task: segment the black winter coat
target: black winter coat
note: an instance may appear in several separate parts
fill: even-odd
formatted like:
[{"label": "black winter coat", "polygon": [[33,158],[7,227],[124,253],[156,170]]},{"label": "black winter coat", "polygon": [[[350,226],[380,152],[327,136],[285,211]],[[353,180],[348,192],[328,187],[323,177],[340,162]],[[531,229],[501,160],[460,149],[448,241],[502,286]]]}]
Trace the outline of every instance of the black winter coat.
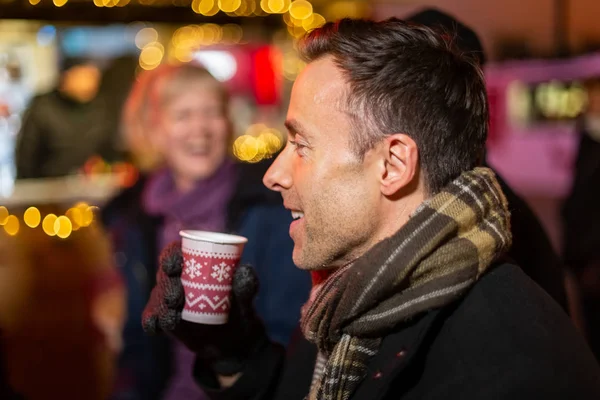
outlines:
[{"label": "black winter coat", "polygon": [[[600,370],[589,349],[564,312],[517,267],[507,263],[500,263],[485,275],[462,300],[440,309],[431,311],[398,327],[395,333],[384,338],[379,352],[370,362],[367,375],[351,398],[352,400],[485,399],[529,400],[533,399],[556,400],[574,399],[581,400],[600,400]],[[194,372],[198,381],[213,399],[300,400],[308,393],[316,357],[316,347],[300,338],[284,358],[282,349],[274,345],[267,346],[249,362],[243,375],[230,389],[218,390],[214,389],[214,378],[197,366]]]}]

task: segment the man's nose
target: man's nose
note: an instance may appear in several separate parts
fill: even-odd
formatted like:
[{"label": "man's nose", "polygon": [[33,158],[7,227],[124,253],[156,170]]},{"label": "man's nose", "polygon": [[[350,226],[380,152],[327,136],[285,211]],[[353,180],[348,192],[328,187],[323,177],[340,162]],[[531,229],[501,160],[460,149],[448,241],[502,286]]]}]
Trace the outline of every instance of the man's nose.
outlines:
[{"label": "man's nose", "polygon": [[266,187],[271,190],[281,192],[288,189],[292,186],[292,180],[290,168],[291,160],[287,146],[278,156],[263,177],[263,182]]}]

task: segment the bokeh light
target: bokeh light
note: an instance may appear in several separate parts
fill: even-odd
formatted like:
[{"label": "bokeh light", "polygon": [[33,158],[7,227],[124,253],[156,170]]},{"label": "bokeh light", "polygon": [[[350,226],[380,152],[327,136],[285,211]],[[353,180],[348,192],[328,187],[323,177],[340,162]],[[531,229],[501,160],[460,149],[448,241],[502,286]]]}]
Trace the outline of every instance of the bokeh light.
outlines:
[{"label": "bokeh light", "polygon": [[273,13],[283,13],[287,12],[290,6],[291,2],[290,0],[268,0],[267,3],[267,8]]},{"label": "bokeh light", "polygon": [[60,216],[55,220],[54,227],[54,231],[56,235],[60,238],[65,239],[69,237],[72,232],[72,224],[69,218],[65,216]]},{"label": "bokeh light", "polygon": [[284,14],[283,15],[283,19],[286,25],[288,26],[297,27],[301,27],[302,25],[302,20],[300,19],[295,18],[289,14],[289,12],[288,12]]},{"label": "bokeh light", "polygon": [[46,235],[51,236],[55,236],[56,234],[55,227],[55,223],[57,219],[57,216],[53,214],[49,214],[45,216],[42,222],[42,228],[44,232]]},{"label": "bokeh light", "polygon": [[4,225],[6,222],[6,221],[10,214],[9,213],[8,209],[4,206],[0,206],[0,225]]},{"label": "bokeh light", "polygon": [[35,228],[40,225],[41,219],[41,215],[39,210],[35,207],[30,207],[25,211],[24,216],[24,221],[27,226],[31,228]]},{"label": "bokeh light", "polygon": [[18,219],[15,215],[12,215],[8,216],[4,225],[4,229],[7,234],[13,236],[15,236],[18,232],[20,228],[20,224]]},{"label": "bokeh light", "polygon": [[73,207],[68,210],[65,214],[70,220],[72,224],[72,227],[73,231],[77,231],[82,225],[83,227],[83,214],[79,208]]},{"label": "bokeh light", "polygon": [[229,44],[235,44],[240,43],[243,37],[243,31],[242,27],[236,24],[227,24],[222,27],[222,42]]},{"label": "bokeh light", "polygon": [[92,207],[87,207],[82,213],[82,225],[80,226],[86,227],[92,224],[92,223],[94,219],[94,208]]},{"label": "bokeh light", "polygon": [[297,39],[301,38],[302,37],[306,34],[306,30],[301,26],[287,26],[288,33],[293,37]]},{"label": "bokeh light", "polygon": [[289,8],[289,12],[292,17],[302,20],[308,18],[313,13],[313,9],[312,4],[305,0],[296,0],[291,3]]},{"label": "bokeh light", "polygon": [[325,18],[321,15],[317,13],[313,13],[307,18],[303,20],[301,24],[305,31],[307,31],[307,32],[320,27],[324,25],[326,22]]},{"label": "bokeh light", "polygon": [[209,45],[217,43],[222,39],[223,35],[221,27],[218,25],[210,23],[200,26],[199,28],[202,32],[202,38],[201,43],[204,45]]},{"label": "bokeh light", "polygon": [[253,136],[247,135],[242,135],[235,140],[233,150],[236,157],[242,161],[248,162],[256,157],[259,151],[258,146],[257,140]]},{"label": "bokeh light", "polygon": [[139,63],[140,67],[146,70],[150,70],[155,68],[159,66],[161,62],[164,55],[164,48],[161,43],[156,42],[152,42],[144,47],[141,52],[139,58]]},{"label": "bokeh light", "polygon": [[236,139],[233,146],[233,153],[235,157],[244,162],[255,163],[272,156],[280,150],[283,142],[281,132],[276,129],[270,128],[263,124],[253,124],[248,127],[245,134]]},{"label": "bokeh light", "polygon": [[273,129],[269,129],[259,135],[258,140],[265,143],[266,149],[267,154],[273,154],[280,150],[282,145],[282,141],[277,130]]},{"label": "bokeh light", "polygon": [[241,4],[241,0],[218,0],[218,6],[221,11],[231,13],[236,11],[236,10],[240,8]]},{"label": "bokeh light", "polygon": [[254,0],[243,0],[240,6],[234,13],[237,16],[251,16],[256,10],[256,1]]},{"label": "bokeh light", "polygon": [[158,33],[156,29],[150,27],[146,27],[139,30],[135,37],[134,41],[136,45],[139,49],[143,49],[147,44],[158,41]]},{"label": "bokeh light", "polygon": [[53,3],[56,7],[60,7],[64,6],[67,2],[67,0],[53,0]]},{"label": "bokeh light", "polygon": [[201,14],[205,16],[212,16],[218,13],[219,9],[217,1],[211,0],[193,0],[191,7],[194,12],[198,14]]},{"label": "bokeh light", "polygon": [[[259,9],[263,12],[267,14],[269,14],[273,13],[269,6],[269,0],[260,0],[260,7]],[[257,15],[259,15],[258,13]]]}]

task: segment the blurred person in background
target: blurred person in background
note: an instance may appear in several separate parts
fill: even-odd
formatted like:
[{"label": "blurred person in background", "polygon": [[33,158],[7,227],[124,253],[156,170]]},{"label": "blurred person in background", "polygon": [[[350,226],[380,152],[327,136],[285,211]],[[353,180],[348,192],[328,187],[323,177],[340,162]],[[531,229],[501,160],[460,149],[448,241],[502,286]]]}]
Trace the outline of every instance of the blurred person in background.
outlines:
[{"label": "blurred person in background", "polygon": [[240,234],[250,239],[243,252],[241,263],[257,266],[263,296],[257,299],[256,308],[272,340],[286,345],[299,320],[301,306],[308,297],[310,289],[310,275],[295,268],[291,256],[293,244],[288,233],[292,215],[283,207],[281,197],[265,188],[260,181],[270,162],[254,164],[236,164],[230,157],[232,139],[232,125],[228,115],[228,96],[224,87],[204,68],[190,64],[173,66],[164,65],[155,70],[142,73],[131,91],[124,114],[124,133],[135,163],[146,171],[136,185],[125,191],[104,208],[103,219],[112,233],[118,258],[127,281],[129,317],[124,332],[124,350],[121,360],[121,375],[129,379],[118,383],[114,398],[185,400],[205,398],[190,374],[195,355],[180,343],[161,337],[150,337],[145,335],[140,324],[141,315],[155,281],[159,251],[169,243],[178,240],[180,229],[196,229]]},{"label": "blurred person in background", "polygon": [[111,123],[110,112],[103,97],[98,96],[101,74],[99,68],[90,60],[74,58],[68,58],[63,63],[57,88],[51,92],[34,97],[24,115],[21,129],[18,135],[15,158],[17,179],[22,179],[65,176],[77,172],[91,156],[99,156],[108,161],[112,161],[118,158],[115,142],[116,133]]},{"label": "blurred person in background", "polygon": [[[47,235],[40,226],[29,228],[23,222],[16,236],[8,236],[3,229],[0,233],[0,320],[2,347],[7,383],[26,400],[46,400],[50,399],[73,400],[105,400],[109,395],[114,378],[116,358],[120,350],[120,335],[124,321],[125,293],[120,277],[116,270],[107,236],[98,224],[82,227],[65,239]],[[66,211],[58,205],[39,206],[42,218],[50,213],[61,215]],[[22,216],[22,210],[11,210],[14,214]]]},{"label": "blurred person in background", "polygon": [[[565,289],[565,279],[563,263],[553,247],[540,221],[525,201],[515,193],[505,181],[496,173],[500,185],[507,199],[511,213],[511,229],[513,237],[513,243],[508,255],[523,269],[526,274],[546,291],[565,311],[569,311],[569,306]],[[454,38],[458,48],[471,54],[477,59],[482,67],[485,65],[486,59],[483,47],[476,33],[471,29],[450,15],[437,9],[427,8],[407,17],[406,20],[440,30]],[[482,155],[484,164],[486,164],[484,155]]]},{"label": "blurred person in background", "polygon": [[[124,55],[111,60],[110,64],[103,69],[103,73],[99,89],[99,95],[105,99],[105,104],[107,108],[111,126],[111,132],[119,132],[121,124],[123,111],[125,102],[131,90],[132,85],[136,77],[135,71],[139,66],[139,62],[138,57],[130,55]],[[118,136],[115,138],[116,148],[120,156],[127,150],[122,142],[122,137]]]},{"label": "blurred person in background", "polygon": [[565,202],[563,209],[563,250],[565,263],[574,274],[582,293],[582,302],[588,339],[597,359],[600,360],[600,180],[600,79],[596,78],[587,82],[588,100],[587,110],[579,122],[580,142],[574,169],[574,177],[571,192]]}]

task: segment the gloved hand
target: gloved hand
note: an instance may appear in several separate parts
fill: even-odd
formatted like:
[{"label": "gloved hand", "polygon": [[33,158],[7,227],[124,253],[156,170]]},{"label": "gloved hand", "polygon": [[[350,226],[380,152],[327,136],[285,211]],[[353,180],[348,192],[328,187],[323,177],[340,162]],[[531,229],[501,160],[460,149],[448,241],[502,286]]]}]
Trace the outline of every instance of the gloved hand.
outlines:
[{"label": "gloved hand", "polygon": [[185,300],[184,289],[180,279],[183,267],[183,260],[180,242],[175,242],[165,248],[161,254],[156,279],[156,283],[142,316],[143,329],[150,334],[165,332],[177,338],[196,354],[198,360],[202,361],[218,375],[232,375],[242,370],[246,359],[268,342],[264,326],[255,313],[253,301],[258,289],[258,280],[252,267],[242,265],[237,268],[233,276],[231,305],[228,323],[221,325],[209,325],[190,322],[180,319]]}]

